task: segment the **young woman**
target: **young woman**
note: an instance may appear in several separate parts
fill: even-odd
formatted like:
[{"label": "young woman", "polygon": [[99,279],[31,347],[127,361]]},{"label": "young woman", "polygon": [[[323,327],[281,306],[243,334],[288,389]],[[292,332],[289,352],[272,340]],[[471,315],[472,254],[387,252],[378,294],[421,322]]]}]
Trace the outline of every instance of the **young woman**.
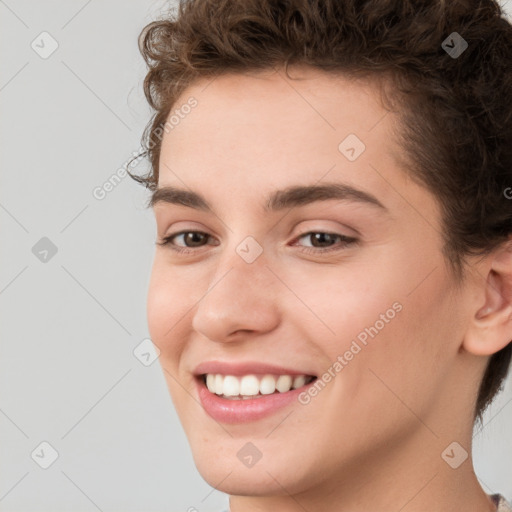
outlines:
[{"label": "young woman", "polygon": [[146,176],[132,176],[149,188],[157,225],[157,243],[147,303],[148,324],[174,403],[190,443],[197,469],[209,484],[230,495],[230,512],[272,511],[383,512],[511,511],[503,495],[485,492],[474,473],[471,450],[473,428],[507,376],[512,345],[512,29],[493,0],[391,0],[189,0],[167,19],[151,23],[141,34],[141,50],[148,65],[144,91],[155,113],[144,138],[152,168]]}]

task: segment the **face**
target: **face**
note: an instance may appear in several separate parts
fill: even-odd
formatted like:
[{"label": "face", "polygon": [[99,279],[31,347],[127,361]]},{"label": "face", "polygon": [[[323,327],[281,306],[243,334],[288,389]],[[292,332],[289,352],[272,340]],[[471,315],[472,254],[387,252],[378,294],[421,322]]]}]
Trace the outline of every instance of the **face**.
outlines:
[{"label": "face", "polygon": [[[197,82],[183,93],[175,107],[194,104],[163,135],[158,186],[161,191],[154,205],[158,242],[168,241],[156,247],[147,303],[148,323],[152,340],[161,350],[160,360],[176,410],[188,438],[198,470],[209,483],[230,494],[271,495],[323,487],[360,472],[371,473],[374,463],[387,452],[396,454],[407,444],[425,449],[438,442],[440,451],[449,443],[433,437],[424,424],[437,424],[457,391],[455,362],[465,320],[465,300],[458,292],[442,254],[440,209],[433,195],[410,179],[396,161],[401,149],[394,143],[395,115],[381,107],[375,85],[297,67],[302,80],[291,80],[282,72],[219,76],[214,80]],[[192,192],[205,200],[202,207]],[[241,393],[249,398],[234,399]]]}]

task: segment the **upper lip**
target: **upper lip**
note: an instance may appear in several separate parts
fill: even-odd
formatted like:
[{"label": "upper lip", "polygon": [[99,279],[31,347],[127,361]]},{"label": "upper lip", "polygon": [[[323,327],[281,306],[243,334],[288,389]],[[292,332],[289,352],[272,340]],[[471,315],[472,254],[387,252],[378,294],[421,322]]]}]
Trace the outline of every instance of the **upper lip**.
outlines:
[{"label": "upper lip", "polygon": [[196,376],[207,374],[217,374],[239,376],[251,374],[271,374],[297,376],[295,375],[317,376],[309,371],[304,371],[266,363],[253,361],[239,362],[206,361],[196,366],[193,372]]}]

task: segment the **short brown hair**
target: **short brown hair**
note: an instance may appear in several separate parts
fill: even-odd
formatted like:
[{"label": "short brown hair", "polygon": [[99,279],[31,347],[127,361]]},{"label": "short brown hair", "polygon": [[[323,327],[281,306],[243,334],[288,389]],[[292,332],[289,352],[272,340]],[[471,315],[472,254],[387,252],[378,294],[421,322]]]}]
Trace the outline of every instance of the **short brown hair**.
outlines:
[{"label": "short brown hair", "polygon": [[[130,175],[152,191],[157,187],[162,134],[170,111],[181,93],[197,79],[212,77],[222,73],[264,70],[284,64],[288,76],[288,64],[303,64],[324,71],[374,79],[388,76],[394,86],[387,91],[399,99],[401,124],[400,140],[414,178],[437,197],[443,212],[444,253],[459,283],[464,279],[464,260],[467,255],[486,255],[507,240],[512,231],[512,201],[504,194],[512,182],[512,26],[505,18],[498,3],[489,0],[181,0],[176,13],[146,26],[140,35],[139,47],[149,69],[144,82],[144,92],[155,113],[143,134],[143,145],[151,164],[150,172],[145,177]],[[500,389],[508,372],[512,350],[511,343],[491,357],[475,403],[475,417],[482,421],[482,414]],[[454,37],[463,39],[469,46],[459,55],[450,54],[447,48],[454,46]]]}]

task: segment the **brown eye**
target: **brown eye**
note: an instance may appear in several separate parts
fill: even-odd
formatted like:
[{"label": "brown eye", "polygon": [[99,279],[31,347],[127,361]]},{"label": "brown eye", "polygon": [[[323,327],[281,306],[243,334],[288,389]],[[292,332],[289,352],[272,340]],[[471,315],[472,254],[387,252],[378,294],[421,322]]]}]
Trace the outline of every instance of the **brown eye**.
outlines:
[{"label": "brown eye", "polygon": [[[330,251],[341,250],[357,242],[356,238],[334,233],[322,232],[310,232],[300,235],[296,240],[304,238],[309,238],[312,242],[311,246],[303,246],[301,251],[308,253],[317,253],[322,254]],[[339,244],[335,243],[336,239],[340,240]]]},{"label": "brown eye", "polygon": [[[209,238],[209,234],[198,231],[184,231],[172,234],[171,234],[163,238],[161,242],[157,242],[158,245],[167,246],[178,252],[185,252],[183,253],[193,252],[193,250],[187,250],[196,247],[200,247],[205,244],[201,243]],[[185,245],[178,245],[173,241],[179,237],[183,237],[183,241]]]},{"label": "brown eye", "polygon": [[[334,233],[322,232],[309,232],[301,235],[296,240],[310,237],[309,238],[312,242],[311,246],[302,246],[301,252],[321,254],[332,251],[339,251],[357,242],[356,238]],[[196,252],[194,249],[206,245],[210,236],[206,233],[198,231],[182,231],[180,232],[171,234],[163,238],[161,242],[156,242],[162,246],[167,246],[176,252],[186,254]],[[183,245],[176,244],[175,241],[179,237],[183,237]],[[338,239],[339,243],[335,244]]]},{"label": "brown eye", "polygon": [[184,232],[174,236],[179,236],[183,235],[184,239],[185,245],[189,247],[193,247],[200,246],[204,240],[206,240],[208,236],[205,233],[193,231],[188,232]]},{"label": "brown eye", "polygon": [[329,233],[317,232],[319,233],[312,233],[308,235],[310,238],[313,247],[325,247],[323,244],[327,243],[327,246],[331,246],[335,242],[338,235],[334,235]]}]

